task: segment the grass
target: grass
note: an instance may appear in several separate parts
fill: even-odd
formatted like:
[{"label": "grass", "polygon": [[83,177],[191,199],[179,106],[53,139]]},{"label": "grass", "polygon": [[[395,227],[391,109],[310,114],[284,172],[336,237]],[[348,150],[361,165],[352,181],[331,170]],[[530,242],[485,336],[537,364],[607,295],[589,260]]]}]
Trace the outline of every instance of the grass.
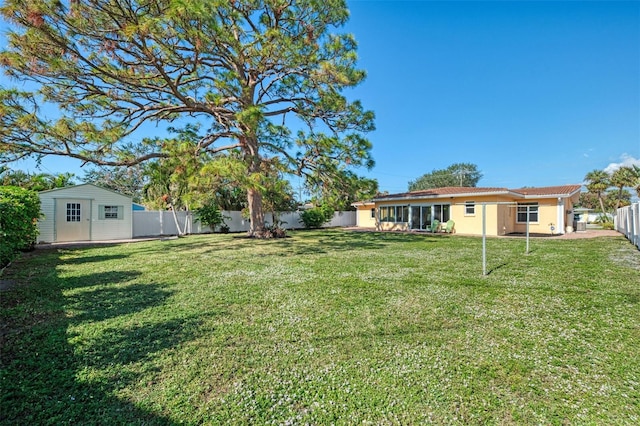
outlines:
[{"label": "grass", "polygon": [[17,261],[2,278],[15,281],[15,289],[1,293],[0,423],[4,424],[424,424],[639,424],[640,412],[640,253],[622,237],[575,240],[534,239],[526,256],[524,239],[488,239],[488,276],[481,276],[481,239],[465,237],[320,231],[292,233],[292,238],[274,241],[253,241],[231,235],[212,235],[102,247],[38,251]]}]

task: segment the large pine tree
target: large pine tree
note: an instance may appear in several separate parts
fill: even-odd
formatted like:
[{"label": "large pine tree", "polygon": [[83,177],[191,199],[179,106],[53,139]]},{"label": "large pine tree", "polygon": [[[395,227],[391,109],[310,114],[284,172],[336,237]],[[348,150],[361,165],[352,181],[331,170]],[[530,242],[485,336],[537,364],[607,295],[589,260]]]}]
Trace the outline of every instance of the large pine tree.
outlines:
[{"label": "large pine tree", "polygon": [[27,83],[28,92],[4,87],[0,93],[0,161],[10,161],[27,156],[65,155],[98,165],[132,165],[155,159],[166,158],[185,151],[171,145],[180,137],[142,137],[170,122],[174,129],[198,128],[199,141],[188,155],[214,155],[231,151],[240,151],[252,227],[250,233],[259,237],[264,230],[262,192],[265,187],[265,164],[279,163],[285,172],[304,176],[314,185],[340,179],[350,167],[373,166],[369,142],[362,136],[373,129],[373,113],[364,109],[358,101],[349,102],[341,92],[360,83],[366,74],[356,67],[356,43],[351,35],[334,33],[349,17],[344,0],[71,0],[6,0],[0,12],[11,25],[8,48],[0,54],[0,63],[9,75]]}]

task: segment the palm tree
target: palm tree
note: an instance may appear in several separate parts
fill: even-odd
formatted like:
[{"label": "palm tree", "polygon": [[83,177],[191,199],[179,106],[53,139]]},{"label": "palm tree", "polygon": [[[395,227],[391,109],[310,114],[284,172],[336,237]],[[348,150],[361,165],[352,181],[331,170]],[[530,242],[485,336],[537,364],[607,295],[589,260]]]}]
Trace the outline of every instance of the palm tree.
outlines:
[{"label": "palm tree", "polygon": [[73,179],[75,174],[69,173],[54,174],[42,173],[30,173],[19,170],[12,170],[5,166],[0,166],[0,184],[7,185],[17,186],[35,191],[41,191],[70,186],[74,186]]},{"label": "palm tree", "polygon": [[73,173],[67,172],[65,173],[59,173],[54,175],[50,175],[50,183],[51,189],[58,188],[74,186],[73,180],[75,176]]},{"label": "palm tree", "polygon": [[636,192],[638,197],[640,197],[640,166],[635,165],[634,164],[632,168],[634,177],[634,181],[632,185]]},{"label": "palm tree", "polygon": [[609,175],[602,170],[593,170],[585,175],[586,186],[588,191],[596,195],[599,201],[602,213],[606,213],[604,205],[604,195],[606,191],[610,186]]},{"label": "palm tree", "polygon": [[633,187],[636,182],[637,177],[633,168],[629,167],[621,167],[611,175],[610,182],[611,186],[616,187],[618,191],[617,194],[615,208],[614,212],[619,208],[623,193],[625,187]]}]

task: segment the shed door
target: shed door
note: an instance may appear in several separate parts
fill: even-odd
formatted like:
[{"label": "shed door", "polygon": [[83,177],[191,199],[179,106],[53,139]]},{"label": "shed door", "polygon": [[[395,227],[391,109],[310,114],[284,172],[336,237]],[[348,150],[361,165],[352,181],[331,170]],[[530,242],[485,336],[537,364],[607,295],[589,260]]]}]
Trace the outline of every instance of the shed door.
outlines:
[{"label": "shed door", "polygon": [[90,200],[68,199],[56,199],[56,213],[55,217],[56,231],[56,241],[60,242],[69,241],[79,241],[90,240]]}]

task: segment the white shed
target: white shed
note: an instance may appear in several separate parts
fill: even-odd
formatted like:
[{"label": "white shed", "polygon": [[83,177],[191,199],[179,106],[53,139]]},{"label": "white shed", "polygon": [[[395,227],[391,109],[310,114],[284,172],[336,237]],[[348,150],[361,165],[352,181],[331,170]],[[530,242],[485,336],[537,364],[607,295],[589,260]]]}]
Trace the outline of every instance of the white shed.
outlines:
[{"label": "white shed", "polygon": [[91,184],[82,184],[77,186],[61,188],[40,192],[41,210],[44,216],[38,223],[39,233],[38,242],[92,241],[126,239],[132,238],[132,198]]}]

